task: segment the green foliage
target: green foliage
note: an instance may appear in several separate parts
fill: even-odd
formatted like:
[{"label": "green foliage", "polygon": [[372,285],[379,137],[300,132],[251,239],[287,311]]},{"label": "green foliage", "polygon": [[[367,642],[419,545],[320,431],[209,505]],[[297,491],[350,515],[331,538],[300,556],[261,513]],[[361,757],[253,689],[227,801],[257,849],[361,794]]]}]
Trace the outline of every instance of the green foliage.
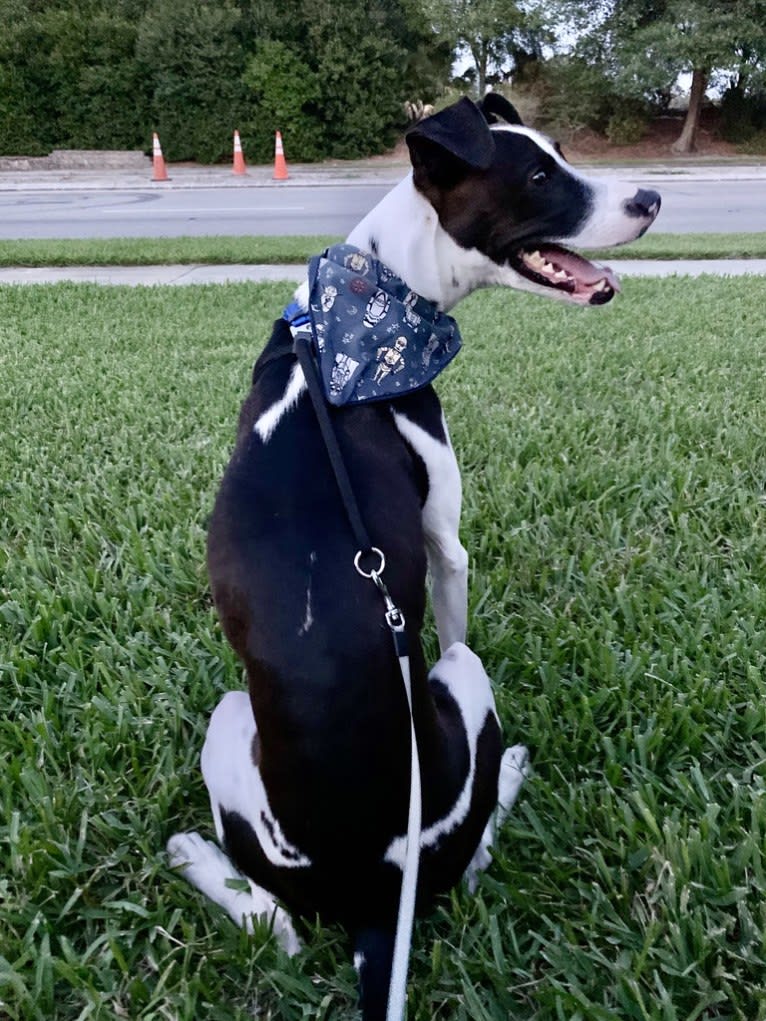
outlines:
[{"label": "green foliage", "polygon": [[328,155],[344,158],[381,152],[394,142],[396,128],[404,126],[403,101],[407,98],[406,85],[401,76],[405,55],[404,47],[389,36],[388,25],[393,13],[385,3],[369,4],[362,19],[356,0],[333,0],[308,27],[310,46],[320,70],[320,100],[323,134],[326,140]]},{"label": "green foliage", "polygon": [[515,0],[425,0],[425,11],[440,32],[472,57],[473,66],[464,76],[464,80],[472,81],[476,95],[483,96],[487,82],[499,83],[512,71],[515,79],[527,72],[528,65],[537,63],[542,57],[543,47],[552,42],[554,37],[544,5],[520,3]]},{"label": "green foliage", "polygon": [[536,122],[558,136],[565,136],[581,128],[586,127],[601,131],[605,129],[613,110],[613,90],[599,67],[575,56],[557,56],[541,65],[537,65],[534,76],[527,79],[525,86],[535,97],[537,109]]},{"label": "green foliage", "polygon": [[647,108],[641,104],[628,102],[619,104],[618,108],[611,114],[606,127],[606,135],[610,142],[616,145],[629,145],[640,141],[646,132],[649,120]]},{"label": "green foliage", "polygon": [[736,143],[749,142],[760,132],[766,129],[766,90],[761,86],[748,92],[738,83],[727,90],[722,98],[721,105],[721,134],[728,140]]},{"label": "green foliage", "polygon": [[265,162],[273,155],[275,131],[280,130],[285,139],[291,159],[306,161],[318,159],[323,153],[319,107],[319,76],[304,63],[299,74],[295,69],[303,64],[300,51],[278,40],[265,39],[256,44],[255,53],[249,61],[243,77],[244,83],[251,91],[246,130],[248,155],[260,162]]},{"label": "green foliage", "polygon": [[[704,87],[713,71],[733,75],[744,92],[749,91],[757,69],[762,69],[766,60],[766,2],[762,0],[743,0],[737,3],[722,3],[718,0],[663,0],[657,4],[643,0],[608,0],[595,4],[589,0],[559,0],[559,6],[571,16],[578,33],[573,54],[603,76],[603,89],[613,106],[627,100],[642,104],[646,110],[667,105],[680,73],[694,72]],[[573,110],[570,118],[604,128],[611,124],[610,137],[635,138],[639,130],[638,118],[629,126],[616,108],[598,122],[593,118],[590,97],[573,88],[567,91]],[[692,125],[686,124],[690,145],[693,138]],[[691,113],[692,120],[699,116],[696,107]]]},{"label": "green foliage", "polygon": [[[273,130],[281,129],[289,158],[313,159],[325,156],[348,158],[381,152],[394,142],[396,130],[404,126],[403,102],[425,88],[435,89],[440,67],[445,78],[449,53],[424,29],[413,2],[386,3],[376,0],[366,5],[362,14],[355,0],[326,0],[294,10],[295,19],[286,31],[289,43],[274,37],[260,39],[243,79],[251,89],[250,125],[257,155],[262,159],[273,150]],[[276,33],[278,26],[265,18],[262,31]]]},{"label": "green foliage", "polygon": [[420,0],[373,0],[362,9],[350,0],[290,0],[286,3],[231,0],[54,0],[48,3],[0,0],[0,153],[41,154],[55,147],[96,148],[147,148],[153,129],[159,132],[167,159],[211,162],[230,155],[232,131],[239,127],[249,157],[270,160],[275,130],[282,130],[290,158],[312,160],[328,155],[354,157],[384,150],[393,140],[402,124],[404,99],[433,99],[449,72],[451,48],[435,34],[423,17]]},{"label": "green foliage", "polygon": [[165,157],[171,160],[195,159],[205,162],[213,162],[231,152],[233,130],[238,127],[244,108],[244,90],[240,80],[246,59],[238,34],[242,15],[233,0],[175,0],[148,8],[140,25],[136,54],[152,82],[151,110],[152,128],[160,133]]}]

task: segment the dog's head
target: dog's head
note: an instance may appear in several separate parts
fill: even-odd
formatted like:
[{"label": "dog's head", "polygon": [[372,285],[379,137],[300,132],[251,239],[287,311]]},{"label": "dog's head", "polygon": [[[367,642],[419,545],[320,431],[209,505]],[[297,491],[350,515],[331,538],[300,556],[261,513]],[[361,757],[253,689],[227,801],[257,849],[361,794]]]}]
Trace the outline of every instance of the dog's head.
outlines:
[{"label": "dog's head", "polygon": [[487,283],[498,283],[583,304],[605,304],[620,287],[613,273],[564,247],[572,244],[582,248],[607,247],[634,241],[648,229],[661,207],[658,193],[608,179],[590,180],[567,163],[558,145],[542,134],[524,126],[514,107],[502,97],[491,93],[478,106],[466,98],[418,124],[406,137],[412,159],[415,187],[434,207],[443,229],[461,248],[481,253],[488,261]]}]

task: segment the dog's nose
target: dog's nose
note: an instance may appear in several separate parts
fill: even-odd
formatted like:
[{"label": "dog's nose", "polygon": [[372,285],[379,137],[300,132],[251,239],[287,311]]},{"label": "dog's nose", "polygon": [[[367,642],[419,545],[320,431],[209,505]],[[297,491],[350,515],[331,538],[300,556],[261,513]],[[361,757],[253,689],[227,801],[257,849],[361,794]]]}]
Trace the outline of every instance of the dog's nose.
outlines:
[{"label": "dog's nose", "polygon": [[648,219],[654,219],[659,211],[661,204],[661,196],[656,191],[644,189],[639,189],[632,199],[627,200],[624,204],[625,211],[631,216]]}]

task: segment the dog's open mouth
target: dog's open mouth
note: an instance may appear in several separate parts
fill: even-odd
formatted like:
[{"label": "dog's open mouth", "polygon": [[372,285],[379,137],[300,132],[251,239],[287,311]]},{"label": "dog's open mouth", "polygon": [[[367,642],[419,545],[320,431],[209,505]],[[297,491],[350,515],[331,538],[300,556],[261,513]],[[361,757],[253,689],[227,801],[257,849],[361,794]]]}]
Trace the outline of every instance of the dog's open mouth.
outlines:
[{"label": "dog's open mouth", "polygon": [[620,288],[618,279],[612,270],[592,262],[573,252],[554,244],[544,244],[519,250],[512,259],[512,267],[524,277],[535,283],[562,291],[568,299],[583,304],[598,305],[608,303]]}]

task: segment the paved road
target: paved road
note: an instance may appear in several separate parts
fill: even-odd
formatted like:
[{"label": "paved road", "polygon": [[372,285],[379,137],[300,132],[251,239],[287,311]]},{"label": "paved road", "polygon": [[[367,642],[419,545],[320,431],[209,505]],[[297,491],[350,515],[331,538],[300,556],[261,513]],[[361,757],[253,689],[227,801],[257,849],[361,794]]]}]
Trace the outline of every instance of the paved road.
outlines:
[{"label": "paved road", "polygon": [[[120,190],[0,191],[0,238],[65,238],[88,237],[274,234],[346,234],[391,186],[391,180],[374,183],[354,183],[233,188],[219,187]],[[664,232],[766,231],[766,178],[745,180],[679,179],[667,177],[632,174],[627,179],[660,190],[664,204],[655,229]]]},{"label": "paved road", "polygon": [[100,191],[10,192],[0,193],[0,238],[156,237],[160,236],[346,234],[392,185],[385,184],[274,188],[207,188],[160,191]]}]

